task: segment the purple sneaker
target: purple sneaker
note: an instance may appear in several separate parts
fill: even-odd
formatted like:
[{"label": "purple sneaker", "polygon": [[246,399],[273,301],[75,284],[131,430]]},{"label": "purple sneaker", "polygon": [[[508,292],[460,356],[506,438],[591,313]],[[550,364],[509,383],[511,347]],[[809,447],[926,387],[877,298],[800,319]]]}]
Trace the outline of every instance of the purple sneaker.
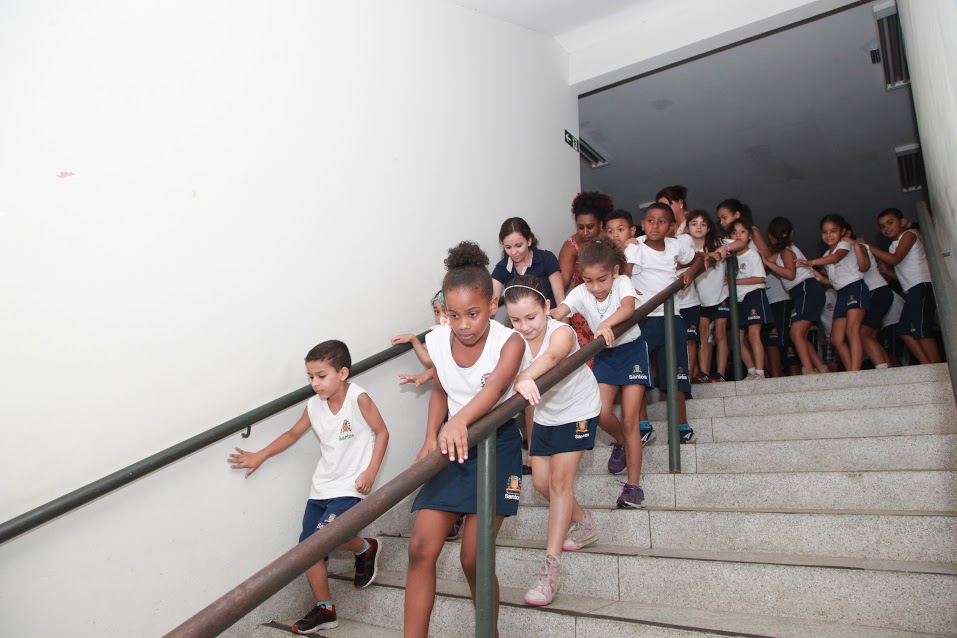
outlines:
[{"label": "purple sneaker", "polygon": [[624,444],[620,443],[613,443],[612,450],[607,465],[608,471],[612,474],[621,474],[626,468],[626,460]]},{"label": "purple sneaker", "polygon": [[638,508],[643,507],[644,497],[643,491],[638,485],[630,485],[626,483],[623,488],[621,495],[617,498],[616,508],[625,508],[629,507]]}]

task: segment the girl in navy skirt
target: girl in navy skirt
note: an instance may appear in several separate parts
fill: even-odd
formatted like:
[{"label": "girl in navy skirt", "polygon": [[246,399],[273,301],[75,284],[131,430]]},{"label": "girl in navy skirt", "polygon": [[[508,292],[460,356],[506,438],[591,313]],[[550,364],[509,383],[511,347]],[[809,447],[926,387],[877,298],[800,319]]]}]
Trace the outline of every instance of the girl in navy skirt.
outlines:
[{"label": "girl in navy skirt", "polygon": [[595,376],[587,366],[581,367],[542,395],[535,380],[580,348],[572,326],[549,317],[550,303],[539,279],[529,276],[515,277],[505,291],[506,308],[513,327],[522,334],[528,345],[524,357],[525,370],[516,378],[515,391],[528,400],[533,417],[525,420],[535,425],[530,430],[529,458],[533,469],[533,485],[549,502],[549,520],[545,558],[536,583],[525,595],[525,603],[540,606],[550,604],[561,584],[560,564],[563,550],[578,550],[598,539],[597,527],[589,514],[583,509],[574,496],[574,479],[585,450],[593,450],[598,418],[602,405]]},{"label": "girl in navy skirt", "polygon": [[[404,622],[406,636],[427,636],[436,589],[436,562],[450,528],[461,512],[466,514],[460,556],[462,567],[474,598],[476,570],[477,455],[474,448],[468,450],[467,431],[469,426],[511,395],[512,386],[521,364],[526,345],[520,334],[491,320],[498,307],[498,300],[493,294],[492,279],[487,270],[488,256],[474,242],[463,242],[450,250],[445,263],[448,270],[442,286],[449,325],[436,327],[426,338],[426,346],[435,370],[425,441],[416,462],[437,448],[451,460],[448,466],[424,485],[413,503],[412,511],[418,511],[409,544],[409,565],[407,575]],[[498,428],[496,443],[496,530],[506,517],[517,514],[521,475],[521,438],[514,418]],[[450,418],[443,426],[447,412]]]}]

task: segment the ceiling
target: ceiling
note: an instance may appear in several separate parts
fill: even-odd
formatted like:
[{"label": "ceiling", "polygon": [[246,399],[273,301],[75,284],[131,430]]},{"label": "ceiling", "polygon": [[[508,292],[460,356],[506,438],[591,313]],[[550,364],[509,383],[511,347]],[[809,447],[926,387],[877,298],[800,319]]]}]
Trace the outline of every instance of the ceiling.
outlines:
[{"label": "ceiling", "polygon": [[672,0],[453,0],[454,3],[490,16],[551,36],[559,36],[590,23],[639,5],[654,2],[666,2]]},{"label": "ceiling", "polygon": [[876,213],[892,205],[910,213],[925,191],[907,194],[900,191],[894,147],[918,141],[909,87],[886,91],[880,64],[871,64],[868,50],[878,43],[872,4],[866,4],[579,99],[580,135],[612,162],[595,170],[582,162],[582,189],[609,192],[618,206],[636,213],[640,204],[652,201],[659,188],[678,183],[689,188],[688,205],[714,213],[717,202],[733,196],[750,205],[762,229],[774,216],[783,215],[795,222],[798,244],[811,254],[819,250],[818,221],[825,213],[844,213],[860,235],[877,238]]}]

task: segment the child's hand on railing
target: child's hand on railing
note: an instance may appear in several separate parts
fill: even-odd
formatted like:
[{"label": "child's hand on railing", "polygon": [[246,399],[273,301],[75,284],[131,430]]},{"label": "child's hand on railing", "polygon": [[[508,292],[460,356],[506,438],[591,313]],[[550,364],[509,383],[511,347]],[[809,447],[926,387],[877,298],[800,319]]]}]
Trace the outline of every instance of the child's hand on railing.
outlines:
[{"label": "child's hand on railing", "polygon": [[600,336],[605,338],[606,346],[611,346],[614,342],[615,338],[611,327],[606,322],[602,322],[594,332],[596,338]]},{"label": "child's hand on railing", "polygon": [[684,284],[683,289],[687,289],[694,281],[694,274],[689,270],[683,273],[680,277]]},{"label": "child's hand on railing", "polygon": [[232,469],[248,469],[244,477],[248,478],[252,473],[256,471],[266,458],[258,452],[251,452],[245,451],[237,447],[236,452],[229,455],[227,461],[230,465]]},{"label": "child's hand on railing", "polygon": [[399,375],[400,380],[398,384],[402,385],[414,383],[415,386],[418,387],[432,379],[432,369],[430,369],[418,374],[404,373]]},{"label": "child's hand on railing", "polygon": [[524,374],[520,374],[516,380],[514,388],[516,392],[529,402],[530,405],[537,405],[541,400],[541,396],[537,385],[533,379]]},{"label": "child's hand on railing", "polygon": [[462,464],[468,457],[468,441],[467,426],[457,418],[453,417],[441,429],[438,436],[438,447],[441,451],[443,455],[448,455],[450,461],[457,461]]},{"label": "child's hand on railing", "polygon": [[366,469],[356,479],[355,484],[357,491],[363,494],[369,494],[371,490],[375,480],[377,472],[370,469]]},{"label": "child's hand on railing", "polygon": [[411,334],[402,334],[392,338],[391,343],[393,346],[405,343],[417,344],[419,341],[415,335]]},{"label": "child's hand on railing", "polygon": [[417,462],[429,454],[437,448],[437,440],[428,436],[420,451],[415,458],[413,462]]}]

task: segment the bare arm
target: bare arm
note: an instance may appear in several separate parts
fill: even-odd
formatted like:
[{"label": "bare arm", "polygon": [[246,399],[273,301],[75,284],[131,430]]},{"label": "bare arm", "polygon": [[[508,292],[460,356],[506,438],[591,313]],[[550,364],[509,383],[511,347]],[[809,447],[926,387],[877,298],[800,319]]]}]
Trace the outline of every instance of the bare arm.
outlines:
[{"label": "bare arm", "polygon": [[806,261],[805,264],[810,267],[831,265],[839,262],[850,252],[846,249],[837,249],[832,254]]},{"label": "bare arm", "polygon": [[894,266],[898,265],[906,256],[916,243],[917,237],[913,232],[906,232],[901,237],[895,252],[891,253],[880,249],[871,245],[868,245],[872,253],[878,259],[889,265]]},{"label": "bare arm", "polygon": [[563,320],[571,314],[571,308],[564,303],[560,303],[557,307],[553,309],[549,313],[552,318],[558,320]]},{"label": "bare arm", "polygon": [[560,304],[565,298],[565,287],[566,289],[561,271],[557,271],[549,275],[548,279],[551,286],[556,305]]},{"label": "bare arm", "polygon": [[545,373],[570,354],[577,339],[573,330],[566,330],[562,328],[556,330],[552,335],[548,348],[539,355],[537,359],[516,378],[515,391],[523,396],[532,406],[540,402],[541,396],[535,380]]},{"label": "bare arm", "polygon": [[776,262],[774,254],[764,258],[764,265],[774,273],[781,277],[790,281],[794,280],[796,276],[796,257],[793,251],[789,248],[784,248],[780,254],[784,266],[779,266]]},{"label": "bare arm", "polygon": [[263,462],[269,458],[286,450],[302,437],[305,432],[309,430],[311,425],[308,415],[308,409],[304,409],[303,414],[291,429],[279,436],[274,441],[258,452],[249,452],[236,447],[236,452],[229,455],[227,461],[232,469],[248,469],[245,475],[247,478],[260,467]]},{"label": "bare arm", "polygon": [[636,299],[635,297],[624,297],[621,301],[621,306],[610,316],[599,324],[594,333],[595,338],[604,337],[607,346],[613,345],[615,338],[612,328],[628,319],[634,314]]},{"label": "bare arm", "polygon": [[403,343],[410,343],[417,357],[422,365],[427,368],[434,367],[427,349],[415,335],[409,334],[403,334],[395,337],[391,340],[392,345],[397,345]]},{"label": "bare arm", "polygon": [[566,240],[563,244],[558,257],[561,277],[563,284],[561,288],[566,291],[571,283],[574,273],[575,266],[577,259],[577,251],[570,241]]},{"label": "bare arm", "polygon": [[368,466],[356,479],[356,489],[363,494],[368,494],[371,490],[385,454],[389,439],[389,432],[377,407],[369,396],[364,393],[357,399],[360,412],[372,431],[375,435],[372,457]]},{"label": "bare arm", "polygon": [[752,232],[752,239],[758,251],[763,257],[767,257],[771,255],[771,251],[769,246],[757,226],[753,226],[751,230]]},{"label": "bare arm", "polygon": [[433,388],[430,397],[425,438],[422,448],[415,458],[415,463],[437,448],[437,435],[448,411],[448,397],[439,377],[436,373],[433,378]]},{"label": "bare arm", "polygon": [[858,268],[860,272],[866,272],[870,267],[870,258],[867,251],[862,244],[855,242],[852,245],[855,251],[855,255],[857,260]]},{"label": "bare arm", "polygon": [[738,285],[752,285],[765,283],[766,279],[765,277],[748,277],[737,279],[736,281]]}]

